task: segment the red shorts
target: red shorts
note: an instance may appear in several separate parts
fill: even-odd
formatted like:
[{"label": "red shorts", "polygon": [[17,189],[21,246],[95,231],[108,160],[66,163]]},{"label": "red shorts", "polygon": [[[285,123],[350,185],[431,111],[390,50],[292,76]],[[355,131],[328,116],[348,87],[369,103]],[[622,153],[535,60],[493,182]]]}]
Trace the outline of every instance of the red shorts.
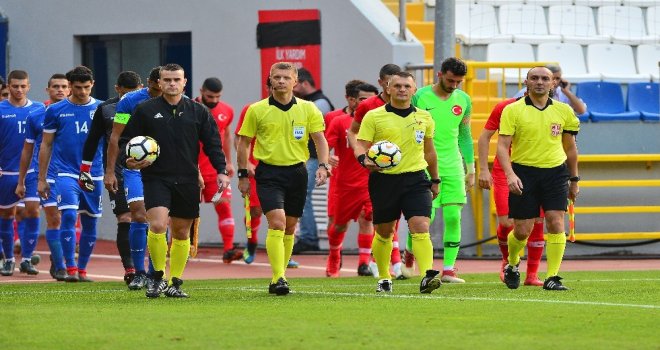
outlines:
[{"label": "red shorts", "polygon": [[503,171],[500,167],[494,167],[491,174],[493,179],[493,189],[494,199],[496,210],[497,216],[508,216],[509,210],[508,204],[509,190],[506,177]]},{"label": "red shorts", "polygon": [[337,184],[336,175],[332,174],[334,175],[330,177],[329,189],[328,194],[327,209],[328,217],[334,217],[334,216],[336,209],[336,204],[338,200],[337,189]]},{"label": "red shorts", "polygon": [[[218,189],[218,185],[216,181],[205,181],[205,187],[202,191],[202,201],[206,203],[212,202],[213,196],[217,193]],[[231,190],[231,186],[228,186],[223,192],[221,196],[222,199],[231,200],[232,194]]]},{"label": "red shorts", "polygon": [[253,177],[249,177],[250,187],[250,195],[249,193],[250,199],[250,207],[261,207],[260,201],[257,192],[257,185],[256,181]]},{"label": "red shorts", "polygon": [[337,198],[350,198],[350,200],[342,201],[341,205],[336,205],[334,215],[335,224],[340,225],[346,224],[352,220],[357,220],[361,213],[364,212],[365,219],[371,221],[373,220],[373,211],[371,202],[368,191],[365,187],[363,190],[349,189],[337,190]]}]

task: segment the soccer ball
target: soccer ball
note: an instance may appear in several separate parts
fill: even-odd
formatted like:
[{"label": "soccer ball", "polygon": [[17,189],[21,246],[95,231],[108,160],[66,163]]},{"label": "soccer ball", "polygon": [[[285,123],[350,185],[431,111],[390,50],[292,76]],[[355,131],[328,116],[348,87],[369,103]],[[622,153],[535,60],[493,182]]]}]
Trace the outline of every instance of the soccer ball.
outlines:
[{"label": "soccer ball", "polygon": [[374,143],[367,152],[367,156],[379,167],[384,169],[391,168],[399,164],[401,160],[402,156],[400,148],[395,144],[389,141],[384,140]]},{"label": "soccer ball", "polygon": [[126,147],[126,155],[138,161],[147,160],[151,162],[155,161],[159,155],[160,151],[160,148],[156,140],[148,136],[136,136],[129,141]]}]

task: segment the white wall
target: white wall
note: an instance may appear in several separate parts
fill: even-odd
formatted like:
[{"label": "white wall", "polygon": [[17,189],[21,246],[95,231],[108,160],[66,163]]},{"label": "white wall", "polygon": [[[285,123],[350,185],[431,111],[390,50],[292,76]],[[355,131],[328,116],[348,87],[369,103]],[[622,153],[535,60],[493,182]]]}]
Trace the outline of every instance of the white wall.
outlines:
[{"label": "white wall", "polygon": [[[360,78],[376,84],[379,68],[386,63],[404,64],[423,61],[423,47],[411,34],[407,43],[397,42],[398,21],[379,0],[238,0],[228,1],[200,0],[184,2],[176,0],[65,0],[0,0],[0,9],[9,19],[9,69],[25,69],[30,73],[32,85],[31,97],[36,100],[46,99],[45,88],[49,76],[55,72],[65,72],[81,62],[80,44],[76,36],[93,35],[181,32],[191,32],[193,73],[189,80],[195,92],[205,77],[218,75],[225,85],[223,99],[235,107],[237,114],[244,104],[258,100],[262,82],[259,51],[256,45],[256,27],[258,23],[258,10],[277,9],[319,9],[321,13],[322,51],[322,88],[336,106],[343,106],[343,86],[349,79]],[[213,211],[208,206],[203,206],[203,240],[219,241]],[[108,205],[98,233],[103,237],[112,237],[115,221]],[[238,221],[242,217],[240,202],[237,197],[233,206]],[[245,239],[241,234],[237,234],[237,240]],[[356,243],[346,241],[347,248]]]}]

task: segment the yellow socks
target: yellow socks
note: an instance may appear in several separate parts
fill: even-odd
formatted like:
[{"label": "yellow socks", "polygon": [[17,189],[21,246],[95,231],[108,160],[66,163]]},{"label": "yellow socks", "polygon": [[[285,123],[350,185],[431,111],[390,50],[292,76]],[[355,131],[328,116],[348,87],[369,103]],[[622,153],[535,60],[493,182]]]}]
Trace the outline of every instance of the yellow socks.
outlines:
[{"label": "yellow socks", "polygon": [[520,253],[525,247],[527,243],[527,239],[520,241],[514,235],[512,230],[507,237],[508,250],[509,254],[508,259],[509,265],[514,266],[518,265],[520,262]]},{"label": "yellow socks", "polygon": [[284,265],[285,271],[291,257],[294,243],[294,235],[287,235],[285,234],[283,238],[284,250]]},{"label": "yellow socks", "polygon": [[155,233],[148,229],[147,238],[147,244],[154,269],[157,271],[161,271],[165,272],[167,253],[168,249],[166,236],[165,232],[161,233]]},{"label": "yellow socks", "polygon": [[174,239],[173,237],[170,252],[170,285],[172,277],[181,278],[187,262],[189,254],[191,244],[189,239],[182,240]]},{"label": "yellow socks", "polygon": [[273,276],[271,282],[272,283],[276,283],[279,278],[284,276],[286,263],[285,259],[284,236],[284,230],[267,229],[266,245],[267,253]]},{"label": "yellow socks", "polygon": [[433,249],[432,242],[430,238],[430,233],[411,233],[412,239],[412,247],[413,253],[418,264],[421,275],[424,276],[427,270],[433,269]]},{"label": "yellow socks", "polygon": [[391,236],[388,238],[383,238],[380,234],[376,232],[372,241],[372,253],[378,267],[379,275],[379,279],[391,279],[391,276],[389,270],[391,260],[391,256],[393,245],[393,237]]},{"label": "yellow socks", "polygon": [[566,244],[566,236],[564,231],[560,233],[549,233],[547,236],[546,252],[547,264],[547,277],[557,276],[562,262]]}]

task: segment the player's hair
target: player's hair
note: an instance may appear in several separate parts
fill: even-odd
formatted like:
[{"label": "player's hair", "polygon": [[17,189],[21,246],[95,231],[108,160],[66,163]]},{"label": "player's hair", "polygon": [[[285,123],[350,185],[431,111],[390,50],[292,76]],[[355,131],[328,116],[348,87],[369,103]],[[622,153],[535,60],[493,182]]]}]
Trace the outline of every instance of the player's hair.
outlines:
[{"label": "player's hair", "polygon": [[381,79],[385,79],[387,75],[388,76],[402,71],[402,70],[398,65],[390,63],[391,64],[386,64],[382,66],[379,72],[379,78]]},{"label": "player's hair", "polygon": [[412,78],[414,82],[415,80],[415,78],[413,74],[407,71],[399,71],[401,72],[397,72],[391,75],[393,76],[391,77],[396,76],[404,78]]},{"label": "player's hair", "polygon": [[314,79],[311,73],[306,68],[302,67],[298,69],[298,82],[301,83],[307,81],[312,87],[316,87]]},{"label": "player's hair", "polygon": [[47,87],[50,87],[52,82],[52,80],[59,79],[67,79],[66,75],[61,73],[55,73],[49,78],[48,82]]},{"label": "player's hair", "polygon": [[152,69],[149,74],[148,80],[152,82],[157,83],[160,77],[161,66],[157,66],[153,68]]},{"label": "player's hair", "polygon": [[379,92],[377,87],[371,84],[367,83],[365,83],[358,85],[356,88],[356,98],[358,93],[361,91],[367,92],[371,92],[375,94],[379,94],[377,93]]},{"label": "player's hair", "polygon": [[561,68],[559,65],[555,64],[548,64],[544,67],[547,68],[554,74],[561,72]]},{"label": "player's hair", "polygon": [[294,77],[298,78],[298,70],[296,66],[292,63],[288,62],[277,62],[271,66],[269,77],[272,75],[272,72],[277,69],[282,70],[289,70],[293,72]]},{"label": "player's hair", "polygon": [[218,93],[222,92],[223,88],[223,85],[220,79],[216,77],[210,77],[206,79],[205,79],[202,85],[202,89],[205,90],[210,91],[214,93]]},{"label": "player's hair", "polygon": [[0,76],[0,89],[2,89],[6,88],[6,84],[4,79]]},{"label": "player's hair", "polygon": [[160,72],[165,71],[180,71],[178,70],[184,71],[183,67],[178,64],[174,63],[169,63],[160,67],[159,74],[159,78],[160,76]]},{"label": "player's hair", "polygon": [[66,73],[66,79],[70,82],[86,82],[94,80],[92,71],[88,67],[82,66],[78,66]]},{"label": "player's hair", "polygon": [[454,74],[460,76],[465,76],[467,73],[467,67],[464,61],[458,58],[454,57],[449,57],[442,62],[440,70],[443,75],[449,71],[450,71]]},{"label": "player's hair", "polygon": [[29,79],[29,76],[27,72],[23,70],[13,70],[8,74],[7,79],[7,83],[11,83],[12,78],[13,79],[20,80]]},{"label": "player's hair", "polygon": [[116,83],[117,86],[129,89],[134,89],[138,87],[138,86],[142,84],[140,76],[136,72],[130,71],[123,71],[118,75]]},{"label": "player's hair", "polygon": [[537,68],[541,68],[550,70],[552,72],[549,67],[543,66],[535,66],[531,68],[530,68],[527,73],[526,76],[527,80],[528,79],[531,72],[533,70]]},{"label": "player's hair", "polygon": [[361,80],[355,79],[346,83],[345,88],[345,95],[349,97],[357,97],[357,87],[365,82]]}]

